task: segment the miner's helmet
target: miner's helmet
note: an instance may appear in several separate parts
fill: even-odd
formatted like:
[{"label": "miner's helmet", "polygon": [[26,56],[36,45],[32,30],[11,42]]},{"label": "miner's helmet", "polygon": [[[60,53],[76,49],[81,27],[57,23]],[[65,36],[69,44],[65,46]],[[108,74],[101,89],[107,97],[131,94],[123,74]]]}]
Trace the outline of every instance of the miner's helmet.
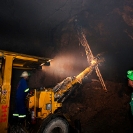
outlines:
[{"label": "miner's helmet", "polygon": [[128,79],[133,80],[133,70],[129,70],[128,69],[127,74]]},{"label": "miner's helmet", "polygon": [[26,71],[24,71],[21,75],[20,77],[29,77],[31,75]]}]

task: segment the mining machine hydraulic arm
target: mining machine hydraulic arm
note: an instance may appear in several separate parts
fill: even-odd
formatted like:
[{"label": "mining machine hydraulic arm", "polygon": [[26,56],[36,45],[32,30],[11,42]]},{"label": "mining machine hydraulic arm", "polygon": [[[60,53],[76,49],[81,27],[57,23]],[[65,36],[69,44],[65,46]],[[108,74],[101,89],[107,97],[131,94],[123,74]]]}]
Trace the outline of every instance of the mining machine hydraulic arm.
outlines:
[{"label": "mining machine hydraulic arm", "polygon": [[63,102],[70,94],[73,90],[78,88],[82,83],[83,79],[87,76],[89,76],[95,67],[97,67],[99,62],[103,61],[103,59],[94,58],[94,56],[90,63],[90,66],[86,68],[86,69],[76,76],[74,77],[68,77],[58,84],[53,88],[55,99],[60,102]]},{"label": "mining machine hydraulic arm", "polygon": [[50,114],[54,114],[55,111],[62,106],[62,104],[67,97],[71,94],[72,90],[77,89],[81,85],[83,80],[86,76],[90,75],[93,70],[99,63],[103,61],[103,59],[93,58],[90,64],[90,66],[86,68],[86,69],[76,76],[72,77],[68,77],[61,82],[57,84],[54,88],[50,88],[46,89],[46,88],[42,90],[35,90],[35,94],[29,98],[29,101],[28,108],[34,108],[35,113],[37,118],[43,118],[43,119],[50,115]]}]

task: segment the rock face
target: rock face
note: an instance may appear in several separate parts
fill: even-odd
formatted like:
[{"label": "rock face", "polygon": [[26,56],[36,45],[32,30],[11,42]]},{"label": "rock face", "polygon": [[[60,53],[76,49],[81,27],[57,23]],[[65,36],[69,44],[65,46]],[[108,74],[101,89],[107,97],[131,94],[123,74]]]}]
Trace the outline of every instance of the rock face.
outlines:
[{"label": "rock face", "polygon": [[114,83],[109,81],[105,81],[108,91],[107,93],[104,92],[99,82],[95,82],[85,83],[82,87],[75,91],[71,97],[66,101],[64,105],[64,109],[65,113],[69,114],[73,121],[74,120],[80,120],[82,129],[82,133],[90,133],[88,132],[95,133],[119,133],[117,132],[126,133],[130,133],[131,131],[131,118],[130,109],[129,105],[130,97],[128,89],[123,84],[119,83]]},{"label": "rock face", "polygon": [[104,53],[105,62],[100,66],[99,66],[103,77],[106,82],[108,92],[104,93],[99,82],[85,83],[79,90],[74,92],[72,96],[64,103],[63,110],[70,115],[72,119],[80,119],[83,133],[126,133],[130,132],[131,126],[129,114],[130,106],[129,108],[130,96],[130,92],[128,92],[129,88],[127,88],[121,82],[125,83],[126,75],[126,71],[132,68],[133,46],[133,0],[121,0],[123,1],[114,0],[54,0],[54,2],[49,0],[40,0],[26,1],[28,0],[18,1],[13,0],[11,1],[3,0],[0,4],[0,15],[1,19],[0,24],[0,49],[28,54],[53,58],[50,68],[45,68],[44,72],[42,71],[35,72],[31,78],[30,84],[31,88],[36,88],[44,86],[53,86],[68,76],[72,76],[76,75],[88,66],[85,53],[83,48],[80,44],[78,38],[75,27],[75,19],[77,19],[80,26],[82,27],[92,51],[95,56],[100,53]]},{"label": "rock face", "polygon": [[132,0],[125,0],[121,1],[111,0],[104,0],[100,1],[96,0],[68,0],[64,1],[60,0],[56,0],[55,2],[40,0],[28,1],[24,0],[21,2],[15,1],[1,1],[0,5],[1,13],[0,11],[1,18],[0,27],[1,29],[0,34],[0,43],[1,41],[0,49],[40,56],[50,57],[54,58],[58,53],[66,51],[70,53],[79,52],[79,56],[82,56],[84,52],[80,45],[76,35],[76,31],[74,25],[74,20],[78,19],[79,23],[82,27],[93,52],[94,55],[103,52],[107,55],[105,55],[106,60],[104,72],[107,72],[108,70],[112,71],[112,75],[118,77],[117,71],[121,76],[121,80],[124,78],[125,74],[124,72],[131,67],[132,58],[133,38],[132,29],[133,31],[133,4]]}]

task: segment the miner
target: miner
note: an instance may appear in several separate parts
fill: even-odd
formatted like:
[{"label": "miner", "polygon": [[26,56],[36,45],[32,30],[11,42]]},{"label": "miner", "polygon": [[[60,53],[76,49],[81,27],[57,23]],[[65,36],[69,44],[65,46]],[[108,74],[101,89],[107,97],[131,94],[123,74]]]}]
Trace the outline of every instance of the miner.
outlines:
[{"label": "miner", "polygon": [[[133,89],[133,70],[128,70],[130,71],[127,71],[128,82],[128,86],[132,87]],[[130,103],[132,116],[133,114],[133,92],[131,95],[131,102]]]},{"label": "miner", "polygon": [[21,76],[21,80],[19,81],[16,93],[16,99],[15,100],[16,104],[15,111],[13,115],[15,117],[17,117],[21,119],[22,121],[26,116],[26,110],[25,101],[26,97],[29,92],[29,87],[28,89],[27,81],[29,77],[29,75],[27,71],[25,71],[21,74],[20,78]]}]

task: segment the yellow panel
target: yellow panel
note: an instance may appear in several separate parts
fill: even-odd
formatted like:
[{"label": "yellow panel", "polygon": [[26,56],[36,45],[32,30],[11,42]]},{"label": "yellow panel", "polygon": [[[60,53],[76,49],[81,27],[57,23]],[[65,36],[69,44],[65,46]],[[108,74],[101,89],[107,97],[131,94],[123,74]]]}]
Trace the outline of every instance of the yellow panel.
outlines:
[{"label": "yellow panel", "polygon": [[47,117],[47,114],[48,116],[51,112],[51,110],[46,110],[46,104],[48,104],[52,102],[51,99],[51,91],[42,91],[40,92],[39,103],[39,108],[41,108],[41,113],[37,114],[40,115],[37,117],[42,117],[43,118]]},{"label": "yellow panel", "polygon": [[0,57],[3,57],[3,52],[0,52]]},{"label": "yellow panel", "polygon": [[34,107],[35,102],[34,101],[34,97],[36,96],[32,96],[31,98],[30,96],[28,103],[29,101],[28,106],[28,108],[30,108]]},{"label": "yellow panel", "polygon": [[[39,101],[38,107],[41,108],[41,112],[38,113],[38,117],[46,118],[49,114],[54,113],[57,108],[62,106],[62,104],[60,103],[56,103],[58,102],[54,101],[54,92],[50,91],[41,91],[40,94],[38,101]],[[46,106],[47,104],[51,104],[51,108],[52,106],[51,110],[46,110]]]},{"label": "yellow panel", "polygon": [[8,117],[9,109],[10,95],[10,91],[11,87],[10,82],[11,84],[12,67],[12,62],[14,57],[12,56],[8,56],[8,54],[5,58],[5,64],[4,75],[2,89],[2,93],[0,103],[0,132],[3,133],[7,133],[8,125]]},{"label": "yellow panel", "polygon": [[13,67],[23,67],[23,64],[19,64],[15,63],[14,62]]},{"label": "yellow panel", "polygon": [[17,56],[14,58],[25,60],[33,61],[38,62],[38,59],[28,57],[22,56]]}]

